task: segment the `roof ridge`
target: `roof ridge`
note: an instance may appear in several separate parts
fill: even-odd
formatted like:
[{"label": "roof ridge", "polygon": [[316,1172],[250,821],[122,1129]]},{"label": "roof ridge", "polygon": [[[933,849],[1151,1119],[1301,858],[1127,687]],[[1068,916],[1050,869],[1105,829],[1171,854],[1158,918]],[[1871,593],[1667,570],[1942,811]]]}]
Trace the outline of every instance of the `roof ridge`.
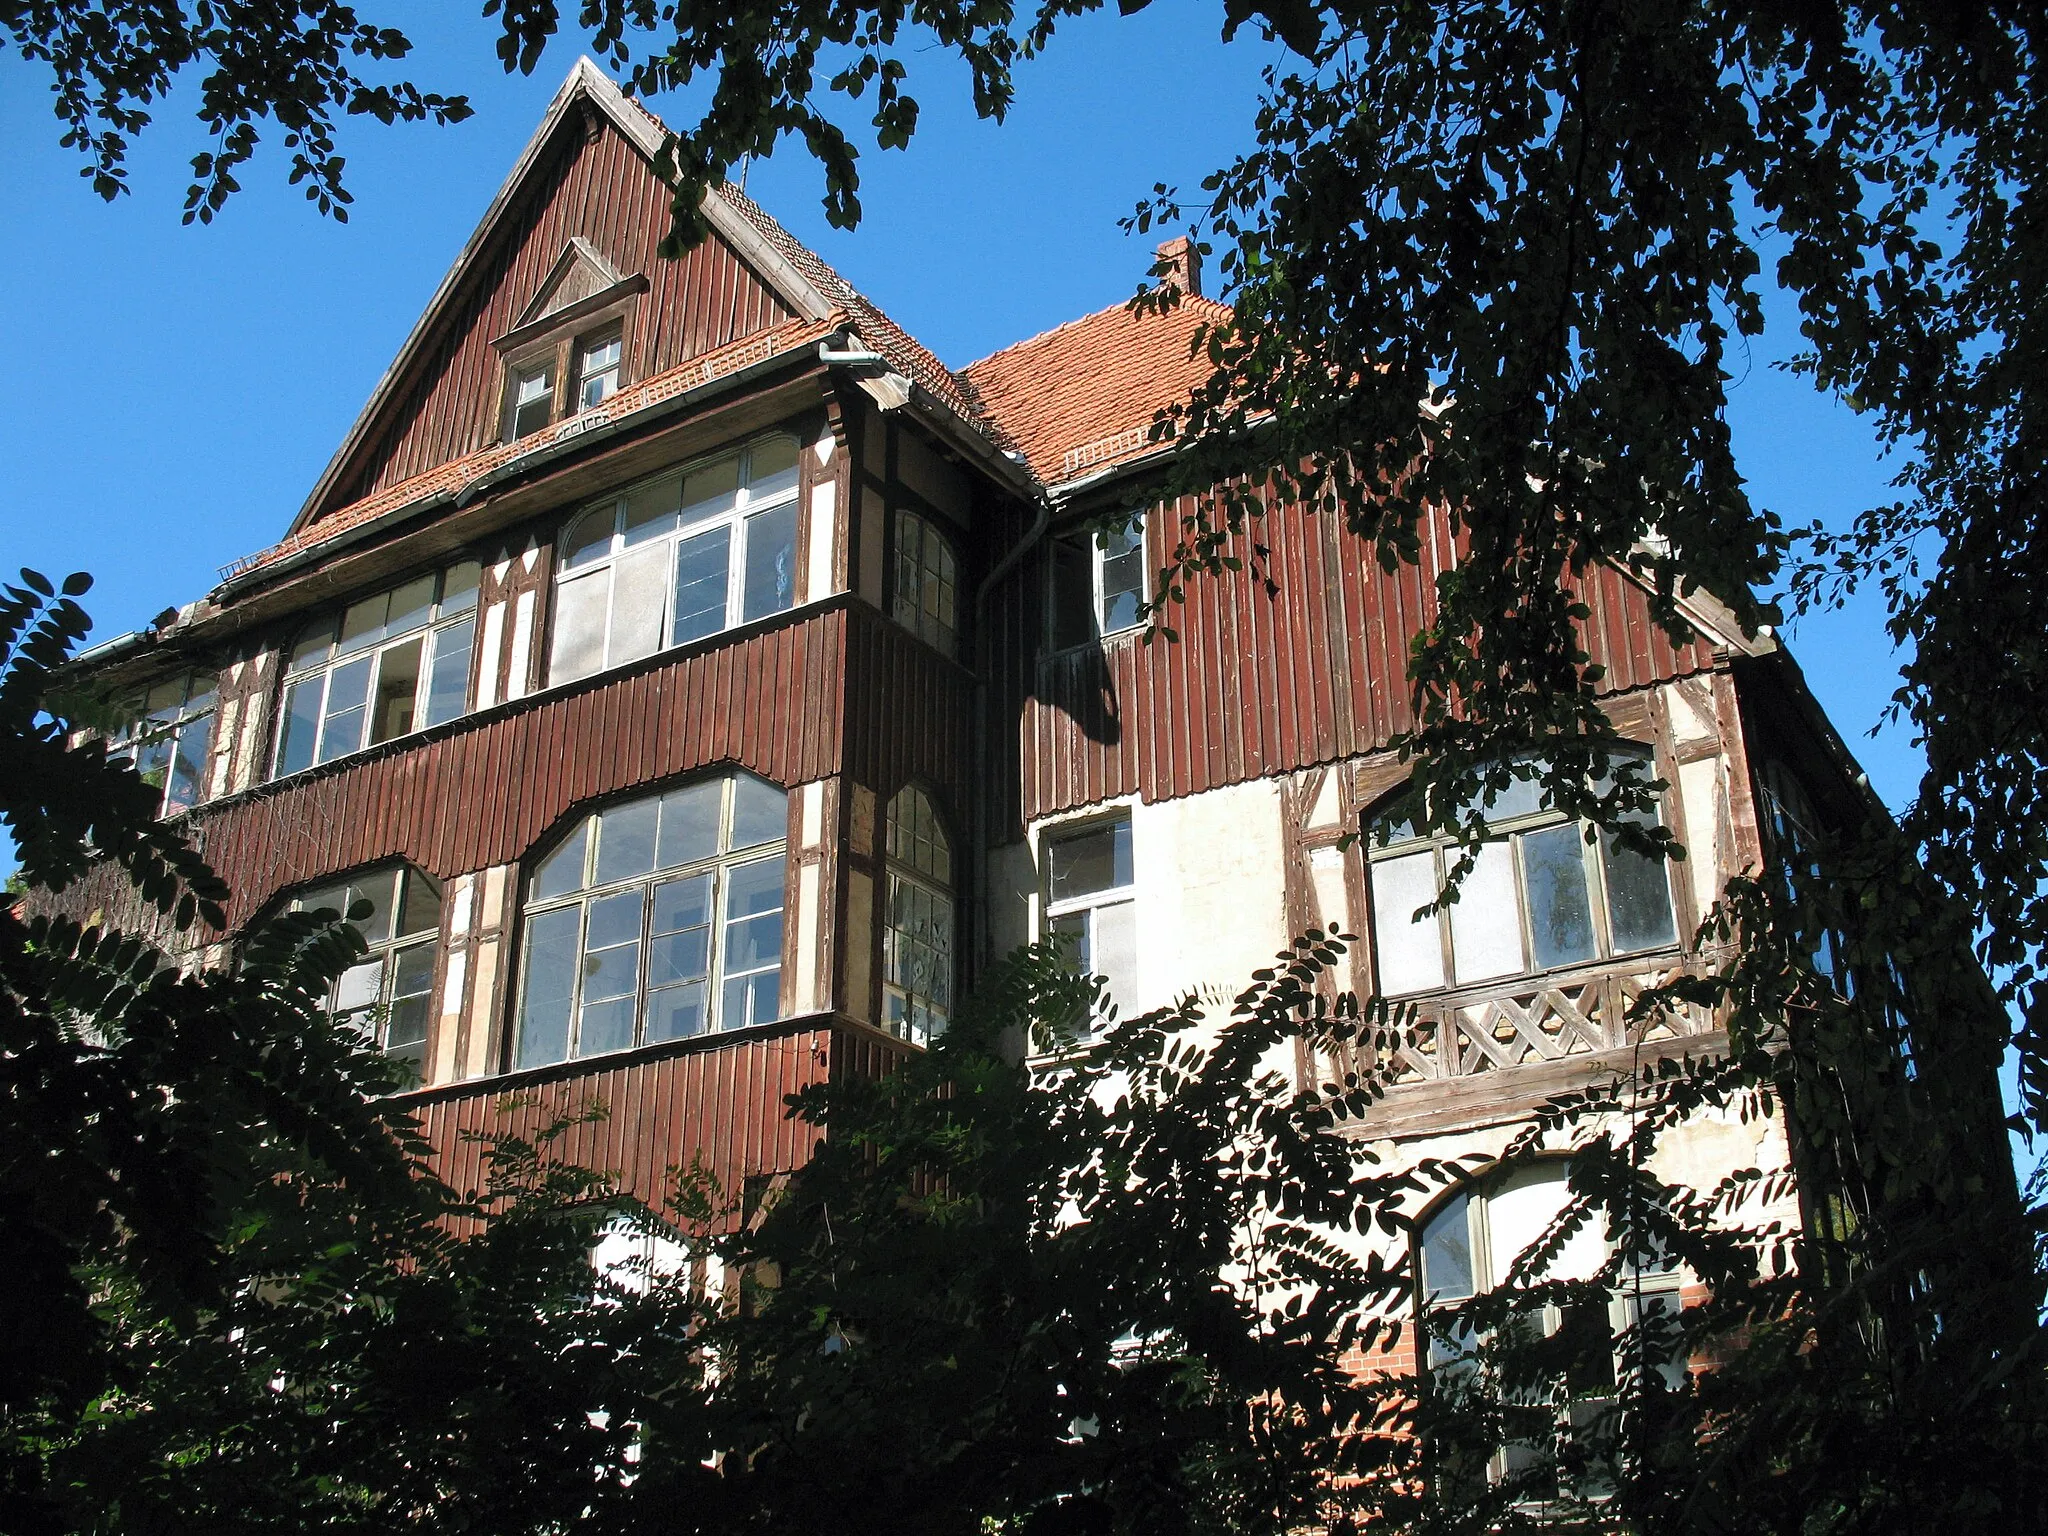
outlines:
[{"label": "roof ridge", "polygon": [[[994,359],[1041,342],[1117,311],[1130,312],[1131,300],[1125,300],[1089,312],[1003,346],[979,358],[951,370],[957,376],[965,377]],[[1205,296],[1184,294],[1180,303],[1205,305],[1229,314],[1233,312],[1231,306]],[[1132,317],[1141,320],[1146,315],[1140,314]]]}]

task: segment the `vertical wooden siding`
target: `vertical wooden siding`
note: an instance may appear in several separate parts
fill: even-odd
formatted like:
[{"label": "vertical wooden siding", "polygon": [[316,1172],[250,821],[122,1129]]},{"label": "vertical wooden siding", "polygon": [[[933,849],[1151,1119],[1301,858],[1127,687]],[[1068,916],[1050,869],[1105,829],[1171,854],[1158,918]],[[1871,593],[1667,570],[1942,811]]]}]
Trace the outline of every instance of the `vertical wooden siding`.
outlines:
[{"label": "vertical wooden siding", "polygon": [[[1020,580],[994,625],[998,673],[1010,681],[1021,772],[1019,813],[1028,819],[1134,791],[1155,801],[1373,752],[1414,723],[1406,674],[1409,639],[1433,619],[1435,578],[1454,558],[1446,519],[1424,527],[1421,563],[1383,572],[1368,544],[1342,531],[1334,517],[1288,507],[1268,514],[1253,531],[1279,592],[1269,596],[1252,570],[1193,579],[1168,617],[1181,639],[1145,646],[1136,634],[1113,638],[1101,646],[1029,660],[1039,646],[1044,566]],[[1703,639],[1680,650],[1653,624],[1644,592],[1618,572],[1602,567],[1584,582],[1586,649],[1608,669],[1604,689],[1621,691],[1712,666],[1712,651]],[[1175,518],[1154,515],[1149,525],[1150,563],[1156,570],[1168,553]]]},{"label": "vertical wooden siding", "polygon": [[669,226],[669,194],[634,149],[607,123],[586,143],[581,122],[571,117],[548,147],[529,192],[450,306],[441,330],[398,388],[321,508],[322,513],[469,453],[495,439],[502,377],[492,341],[512,329],[572,237],[582,235],[624,274],[644,273],[651,283],[626,338],[629,377],[642,378],[791,317],[764,281],[715,235],[679,261],[660,260],[655,247]]}]

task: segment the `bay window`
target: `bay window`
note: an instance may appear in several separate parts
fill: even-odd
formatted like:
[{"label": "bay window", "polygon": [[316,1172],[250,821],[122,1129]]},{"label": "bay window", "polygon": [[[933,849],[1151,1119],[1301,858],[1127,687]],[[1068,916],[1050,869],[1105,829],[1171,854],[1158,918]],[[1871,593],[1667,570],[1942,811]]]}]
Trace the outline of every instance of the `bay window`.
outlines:
[{"label": "bay window", "polygon": [[201,803],[208,795],[207,775],[213,740],[217,681],[211,674],[187,673],[156,683],[130,702],[130,722],[108,738],[108,757],[132,762],[139,776],[160,794],[159,815],[172,815]]},{"label": "bay window", "polygon": [[344,919],[357,902],[368,901],[369,915],[353,923],[369,948],[366,955],[336,978],[327,1003],[335,1018],[358,1029],[368,1044],[409,1065],[415,1081],[423,1076],[433,982],[440,937],[442,898],[437,884],[417,871],[403,866],[361,874],[298,893],[289,903],[290,911],[324,911]]},{"label": "bay window", "polygon": [[289,656],[273,771],[279,777],[453,719],[468,709],[479,565],[468,561],[358,602],[304,631]]},{"label": "bay window", "polygon": [[526,892],[522,970],[513,1065],[527,1067],[773,1021],[780,1016],[787,795],[748,773],[731,773],[605,808],[580,819],[531,872]]},{"label": "bay window", "polygon": [[590,507],[571,524],[562,542],[549,679],[557,683],[588,676],[789,608],[795,601],[797,446],[793,438],[776,436],[684,472],[667,474]]}]

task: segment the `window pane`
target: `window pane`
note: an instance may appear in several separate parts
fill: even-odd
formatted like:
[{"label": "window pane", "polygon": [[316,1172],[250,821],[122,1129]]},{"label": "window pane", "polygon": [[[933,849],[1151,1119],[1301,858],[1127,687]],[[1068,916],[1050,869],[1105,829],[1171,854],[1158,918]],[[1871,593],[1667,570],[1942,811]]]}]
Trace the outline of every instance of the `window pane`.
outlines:
[{"label": "window pane", "polygon": [[584,998],[616,996],[633,989],[637,976],[637,954],[633,955],[622,978],[616,952],[629,948],[637,951],[644,901],[643,891],[635,888],[595,900],[590,904],[585,943],[586,954]]},{"label": "window pane", "polygon": [[331,619],[304,635],[293,650],[288,670],[297,671],[321,664],[328,659],[334,639],[334,621]]},{"label": "window pane", "polygon": [[213,708],[218,680],[210,674],[195,674],[188,680],[189,688],[184,707],[184,714],[188,716]]},{"label": "window pane", "polygon": [[435,632],[433,639],[433,659],[422,726],[434,726],[459,717],[467,708],[475,620],[473,614],[456,623],[445,625]]},{"label": "window pane", "polygon": [[563,565],[565,569],[574,569],[603,558],[611,552],[617,516],[615,506],[608,504],[588,511],[574,524],[564,543]]},{"label": "window pane", "polygon": [[721,1003],[721,1028],[731,1030],[772,1021],[779,1017],[779,973],[772,970],[745,976],[729,977],[725,983]]},{"label": "window pane", "polygon": [[681,482],[675,478],[666,478],[638,488],[627,496],[623,522],[623,542],[626,547],[633,547],[673,531],[677,525],[677,513]]},{"label": "window pane", "polygon": [[1444,983],[1440,921],[1434,913],[1416,921],[1415,910],[1435,900],[1437,893],[1436,858],[1432,849],[1370,863],[1374,937],[1378,963],[1378,987],[1383,996],[1394,996],[1441,987]]},{"label": "window pane", "polygon": [[733,829],[730,847],[744,848],[784,839],[787,834],[787,793],[749,774],[739,774],[734,777]]},{"label": "window pane", "polygon": [[1461,1191],[1431,1219],[1423,1235],[1420,1279],[1426,1300],[1461,1300],[1474,1295],[1474,1270],[1470,1234],[1469,1195]]},{"label": "window pane", "polygon": [[705,1012],[709,984],[701,981],[650,991],[647,1003],[646,1041],[651,1044],[660,1041],[693,1037],[702,1032],[706,1023]]},{"label": "window pane", "polygon": [[629,1048],[633,1043],[635,1001],[630,995],[596,1002],[585,1001],[580,1013],[576,1055],[587,1056]]},{"label": "window pane", "polygon": [[794,602],[794,573],[797,518],[794,502],[746,519],[746,562],[741,621],[749,621],[788,609]]},{"label": "window pane", "polygon": [[1145,572],[1142,534],[1139,529],[1113,531],[1100,536],[1102,568],[1102,596],[1101,629],[1106,634],[1137,624],[1143,596]]},{"label": "window pane", "polygon": [[1596,952],[1580,825],[1575,822],[1524,834],[1519,838],[1534,968],[1540,969],[1576,963],[1593,958]]},{"label": "window pane", "polygon": [[1092,551],[1085,536],[1054,539],[1051,548],[1052,572],[1052,644],[1055,649],[1064,649],[1087,644],[1095,635]]},{"label": "window pane", "polygon": [[550,668],[550,680],[558,683],[590,675],[603,668],[605,633],[611,575],[607,568],[559,584]]},{"label": "window pane", "polygon": [[726,874],[721,964],[727,978],[721,1000],[721,1027],[732,1029],[777,1018],[782,939],[783,859],[778,857],[730,868]]},{"label": "window pane", "polygon": [[659,801],[648,799],[614,807],[605,811],[598,817],[599,837],[595,883],[601,885],[650,872],[654,867]]},{"label": "window pane", "polygon": [[536,915],[527,924],[519,1034],[514,1065],[524,1067],[565,1060],[568,1052],[568,1035],[577,963],[580,909],[574,906]]},{"label": "window pane", "polygon": [[214,716],[209,713],[188,721],[178,732],[173,753],[164,803],[167,812],[190,808],[205,797]]},{"label": "window pane", "polygon": [[394,897],[399,871],[391,869],[359,876],[349,881],[346,900],[351,908],[358,902],[368,902],[370,911],[356,923],[366,942],[373,946],[387,942],[391,936],[394,913]]},{"label": "window pane", "polygon": [[757,503],[792,490],[797,480],[798,445],[794,439],[786,436],[775,436],[753,445],[749,457],[749,500]]},{"label": "window pane", "polygon": [[1609,916],[1615,951],[1624,952],[1667,946],[1676,943],[1675,920],[1671,903],[1669,878],[1664,860],[1647,857],[1621,846],[1610,834],[1603,839]]},{"label": "window pane", "polygon": [[385,633],[388,637],[395,637],[425,625],[432,615],[437,577],[429,574],[408,583],[389,594]]},{"label": "window pane", "polygon": [[664,545],[638,549],[621,556],[615,565],[610,642],[605,665],[617,666],[652,654],[663,647],[668,605],[668,551]]},{"label": "window pane", "polygon": [[538,900],[564,895],[582,888],[585,882],[585,855],[591,819],[586,818],[537,866],[533,879],[532,896]]},{"label": "window pane", "polygon": [[383,958],[374,956],[350,967],[341,974],[335,985],[333,1012],[339,1015],[353,1013],[376,1006],[382,997]]},{"label": "window pane", "polygon": [[481,566],[475,561],[464,561],[450,567],[444,574],[442,582],[442,596],[438,612],[440,617],[448,618],[457,613],[472,610],[476,605]]},{"label": "window pane", "polygon": [[403,936],[438,930],[440,924],[441,900],[438,888],[431,879],[408,870],[404,875],[402,903],[397,933]]},{"label": "window pane", "polygon": [[1054,918],[1049,925],[1049,936],[1059,943],[1063,953],[1072,960],[1077,971],[1083,974],[1093,974],[1088,915],[1083,912]]},{"label": "window pane", "polygon": [[549,424],[552,406],[552,369],[541,369],[521,375],[518,380],[512,434],[515,440],[541,430]]},{"label": "window pane", "polygon": [[1058,901],[1131,885],[1133,877],[1129,820],[1120,820],[1051,842],[1048,854],[1051,899]]},{"label": "window pane", "polygon": [[349,606],[343,614],[336,654],[348,654],[376,643],[386,634],[385,623],[391,594],[384,593]]},{"label": "window pane", "polygon": [[1091,951],[1093,971],[1106,979],[1110,998],[1123,1014],[1135,1005],[1137,992],[1136,904],[1127,901],[1095,909]]},{"label": "window pane", "polygon": [[366,656],[338,665],[329,675],[328,692],[317,757],[321,763],[360,749],[367,715],[367,698],[374,658]]},{"label": "window pane", "polygon": [[[1458,901],[1449,909],[1455,980],[1461,984],[1521,972],[1525,967],[1520,919],[1517,907],[1512,853],[1506,841],[1483,844],[1476,865],[1462,883]],[[1447,850],[1446,861],[1455,856]]]},{"label": "window pane", "polygon": [[729,512],[735,504],[738,470],[738,457],[734,455],[698,469],[690,474],[684,484],[681,500],[681,519],[684,525]]},{"label": "window pane", "polygon": [[408,733],[413,729],[426,637],[419,637],[379,652],[377,675],[369,741],[374,745]]},{"label": "window pane", "polygon": [[[1492,1287],[1505,1281],[1512,1261],[1534,1245],[1564,1208],[1568,1198],[1566,1165],[1552,1162],[1520,1169],[1486,1194],[1492,1264],[1484,1282]],[[1577,1229],[1542,1273],[1549,1280],[1587,1280],[1598,1272],[1606,1256],[1604,1223],[1597,1215]]]},{"label": "window pane", "polygon": [[720,631],[726,624],[730,527],[724,526],[679,541],[676,552],[677,568],[674,617],[670,643],[680,645]]},{"label": "window pane", "polygon": [[723,781],[712,779],[669,792],[661,798],[657,865],[664,869],[709,858],[717,852],[723,795]]},{"label": "window pane", "polygon": [[650,987],[663,987],[705,978],[709,967],[711,877],[708,873],[662,883],[654,888],[648,979]]},{"label": "window pane", "polygon": [[784,893],[784,861],[779,856],[731,867],[729,874],[726,903],[727,920],[780,912]]},{"label": "window pane", "polygon": [[[1544,809],[1543,788],[1539,778],[1512,778],[1505,787],[1486,793],[1481,800],[1482,814],[1488,822],[1497,822],[1536,813]],[[1541,768],[1540,763],[1526,763],[1524,768],[1532,770]]]}]

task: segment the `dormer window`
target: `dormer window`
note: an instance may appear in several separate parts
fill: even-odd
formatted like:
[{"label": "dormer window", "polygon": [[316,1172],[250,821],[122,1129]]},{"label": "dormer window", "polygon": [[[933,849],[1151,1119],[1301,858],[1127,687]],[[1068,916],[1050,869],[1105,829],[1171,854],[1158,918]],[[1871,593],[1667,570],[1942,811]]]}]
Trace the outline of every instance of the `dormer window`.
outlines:
[{"label": "dormer window", "polygon": [[554,394],[554,371],[551,361],[519,372],[515,375],[510,436],[514,440],[528,436],[549,426],[553,418]]},{"label": "dormer window", "polygon": [[618,390],[623,342],[619,333],[615,330],[606,335],[580,339],[577,344],[577,383],[574,408],[579,411],[595,408]]},{"label": "dormer window", "polygon": [[622,275],[587,239],[572,238],[512,329],[492,342],[504,365],[504,391],[499,431],[503,441],[519,441],[586,411],[600,408],[630,382],[630,362],[624,340],[632,332],[638,300],[649,286],[644,274]]}]

